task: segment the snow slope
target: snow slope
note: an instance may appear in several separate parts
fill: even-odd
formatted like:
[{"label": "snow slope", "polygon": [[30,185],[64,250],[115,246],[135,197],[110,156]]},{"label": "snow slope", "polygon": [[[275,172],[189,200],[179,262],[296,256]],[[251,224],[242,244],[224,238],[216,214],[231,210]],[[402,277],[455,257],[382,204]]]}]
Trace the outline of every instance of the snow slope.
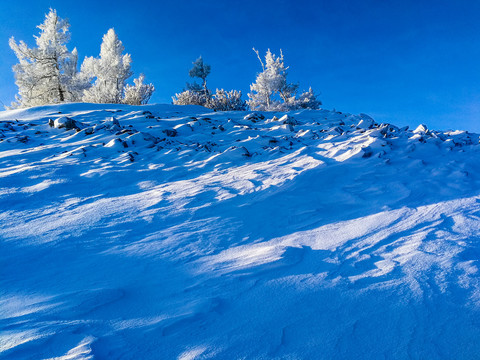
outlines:
[{"label": "snow slope", "polygon": [[366,115],[351,115],[326,110],[255,114],[244,112],[214,112],[195,106],[154,105],[138,107],[122,105],[70,104],[0,112],[0,359],[472,359],[480,359],[480,287],[478,270],[480,255],[480,188],[479,135],[461,131],[437,132],[421,126],[413,131],[377,123]]}]

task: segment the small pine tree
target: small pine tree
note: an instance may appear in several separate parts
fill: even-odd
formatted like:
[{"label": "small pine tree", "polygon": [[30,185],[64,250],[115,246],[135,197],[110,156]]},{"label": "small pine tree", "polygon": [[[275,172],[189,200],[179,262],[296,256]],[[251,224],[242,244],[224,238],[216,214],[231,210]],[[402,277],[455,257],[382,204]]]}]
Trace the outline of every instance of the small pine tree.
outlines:
[{"label": "small pine tree", "polygon": [[[210,93],[207,87],[207,78],[211,71],[211,66],[205,63],[204,62],[202,56],[201,56],[193,63],[193,67],[189,71],[189,76],[193,78],[200,78],[202,81],[202,87],[205,97],[208,98]],[[187,85],[189,90],[196,91],[193,89],[197,83],[195,83],[191,85],[189,84]]]},{"label": "small pine tree", "polygon": [[97,103],[122,103],[123,99],[126,80],[132,75],[131,66],[131,56],[128,54],[122,54],[125,48],[112,27],[103,37],[99,58],[86,58],[82,64],[81,71],[91,78],[96,78],[92,87],[84,92],[83,101]]},{"label": "small pine tree", "polygon": [[140,105],[147,104],[151,97],[155,89],[153,84],[144,84],[145,75],[141,74],[138,78],[133,80],[135,85],[134,86],[130,85],[126,85],[124,91],[124,103],[132,105]]},{"label": "small pine tree", "polygon": [[13,67],[17,86],[19,90],[16,98],[16,102],[12,103],[12,107],[25,107],[72,101],[78,101],[83,90],[89,87],[89,82],[77,72],[77,63],[78,55],[75,48],[71,53],[66,46],[70,38],[68,21],[60,18],[55,9],[51,9],[45,17],[45,21],[37,27],[41,30],[39,36],[35,36],[36,47],[30,48],[21,40],[18,44],[13,37],[8,42],[20,62]]},{"label": "small pine tree", "polygon": [[199,85],[195,82],[191,83],[187,83],[186,90],[180,93],[175,94],[172,98],[173,104],[178,105],[200,105],[212,109],[221,111],[242,110],[246,110],[246,103],[241,99],[242,93],[236,90],[226,91],[223,89],[217,89],[215,94],[212,95],[211,91],[207,88],[207,78],[211,71],[211,66],[204,63],[203,59],[201,56],[193,63],[193,67],[189,70],[189,76],[193,78],[200,78],[202,81],[202,85]]}]

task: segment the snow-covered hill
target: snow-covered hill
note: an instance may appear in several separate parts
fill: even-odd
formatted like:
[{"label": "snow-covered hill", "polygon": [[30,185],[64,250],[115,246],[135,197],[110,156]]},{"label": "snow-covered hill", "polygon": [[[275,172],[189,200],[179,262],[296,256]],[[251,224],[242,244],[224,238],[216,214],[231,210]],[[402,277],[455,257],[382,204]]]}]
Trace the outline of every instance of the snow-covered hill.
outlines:
[{"label": "snow-covered hill", "polygon": [[440,359],[480,359],[480,286],[478,273],[480,254],[480,188],[479,135],[460,131],[437,132],[421,126],[413,131],[377,123],[366,115],[352,115],[324,110],[277,114],[223,113],[192,106],[155,105],[138,107],[115,105],[70,104],[0,112],[0,359]]}]

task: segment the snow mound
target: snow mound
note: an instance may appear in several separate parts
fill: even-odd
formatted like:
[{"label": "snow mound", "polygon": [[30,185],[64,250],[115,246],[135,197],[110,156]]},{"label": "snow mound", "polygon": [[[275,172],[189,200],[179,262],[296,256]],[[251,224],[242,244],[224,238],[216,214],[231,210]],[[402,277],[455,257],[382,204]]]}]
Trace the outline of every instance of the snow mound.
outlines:
[{"label": "snow mound", "polygon": [[477,359],[480,342],[480,263],[480,191],[479,135],[463,131],[436,131],[421,125],[414,130],[378,123],[366,114],[354,115],[325,110],[282,113],[214,112],[199,106],[68,104],[0,112],[0,272],[0,359],[79,359],[128,358],[151,359],[270,358],[295,359],[420,358]]}]

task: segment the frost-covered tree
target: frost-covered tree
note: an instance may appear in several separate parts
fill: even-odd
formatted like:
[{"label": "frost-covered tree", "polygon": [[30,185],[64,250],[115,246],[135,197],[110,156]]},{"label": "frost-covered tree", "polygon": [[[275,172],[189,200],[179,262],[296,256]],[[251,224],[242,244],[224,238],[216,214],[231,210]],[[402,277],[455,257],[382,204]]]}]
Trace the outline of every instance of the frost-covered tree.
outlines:
[{"label": "frost-covered tree", "polygon": [[256,82],[250,85],[251,92],[248,95],[249,99],[247,103],[251,109],[265,111],[281,110],[282,105],[280,101],[274,97],[282,89],[286,87],[287,69],[284,64],[283,52],[279,57],[273,54],[269,48],[265,56],[265,63],[261,58],[258,51],[254,49],[261,64],[262,68],[262,72],[257,75]]},{"label": "frost-covered tree", "polygon": [[263,62],[257,50],[253,49],[257,55],[262,67],[262,72],[258,74],[255,82],[249,86],[251,91],[248,95],[249,99],[247,103],[252,110],[269,111],[286,111],[298,108],[301,102],[303,108],[310,105],[315,106],[316,97],[312,90],[301,95],[301,97],[297,99],[298,84],[294,84],[287,81],[288,67],[285,66],[283,53],[280,50],[280,56],[277,56],[268,49]]},{"label": "frost-covered tree", "polygon": [[246,110],[246,104],[244,100],[242,100],[242,95],[241,91],[234,90],[228,91],[223,90],[225,89],[216,89],[216,92],[208,102],[207,107],[213,109],[217,111],[241,111]]},{"label": "frost-covered tree", "polygon": [[95,82],[91,88],[84,91],[83,101],[97,103],[122,103],[126,81],[132,74],[131,67],[131,56],[128,54],[123,54],[124,46],[113,29],[110,29],[103,37],[99,58],[90,57],[85,59],[81,68],[82,73],[87,74],[90,78],[94,78]]},{"label": "frost-covered tree", "polygon": [[64,66],[64,71],[63,82],[65,89],[66,97],[66,101],[75,102],[82,102],[83,92],[91,87],[91,81],[90,77],[86,74],[78,70],[78,53],[76,48],[74,48],[71,53],[71,56],[65,61]]},{"label": "frost-covered tree", "polygon": [[76,49],[71,52],[67,49],[66,45],[70,39],[69,26],[68,21],[59,17],[55,9],[51,9],[45,17],[45,21],[37,27],[41,30],[39,35],[35,37],[36,47],[30,48],[21,40],[18,44],[12,37],[8,43],[20,62],[13,67],[16,81],[19,91],[16,97],[16,102],[12,103],[12,107],[26,107],[54,103],[74,101],[78,101],[83,90],[89,86],[89,82],[77,72],[77,65],[78,55]]},{"label": "frost-covered tree", "polygon": [[124,103],[132,105],[140,105],[147,104],[153,93],[155,89],[153,84],[144,84],[145,75],[141,74],[138,78],[133,80],[135,85],[126,85],[124,89],[124,100],[123,98]]},{"label": "frost-covered tree", "polygon": [[[205,64],[201,55],[194,63],[193,61],[193,67],[189,71],[189,76],[193,78],[198,78],[202,80],[202,84],[201,86],[203,90],[205,96],[207,99],[210,93],[207,87],[207,78],[211,71],[211,65]],[[188,90],[196,91],[197,87],[195,82],[194,84],[187,84]]]}]

